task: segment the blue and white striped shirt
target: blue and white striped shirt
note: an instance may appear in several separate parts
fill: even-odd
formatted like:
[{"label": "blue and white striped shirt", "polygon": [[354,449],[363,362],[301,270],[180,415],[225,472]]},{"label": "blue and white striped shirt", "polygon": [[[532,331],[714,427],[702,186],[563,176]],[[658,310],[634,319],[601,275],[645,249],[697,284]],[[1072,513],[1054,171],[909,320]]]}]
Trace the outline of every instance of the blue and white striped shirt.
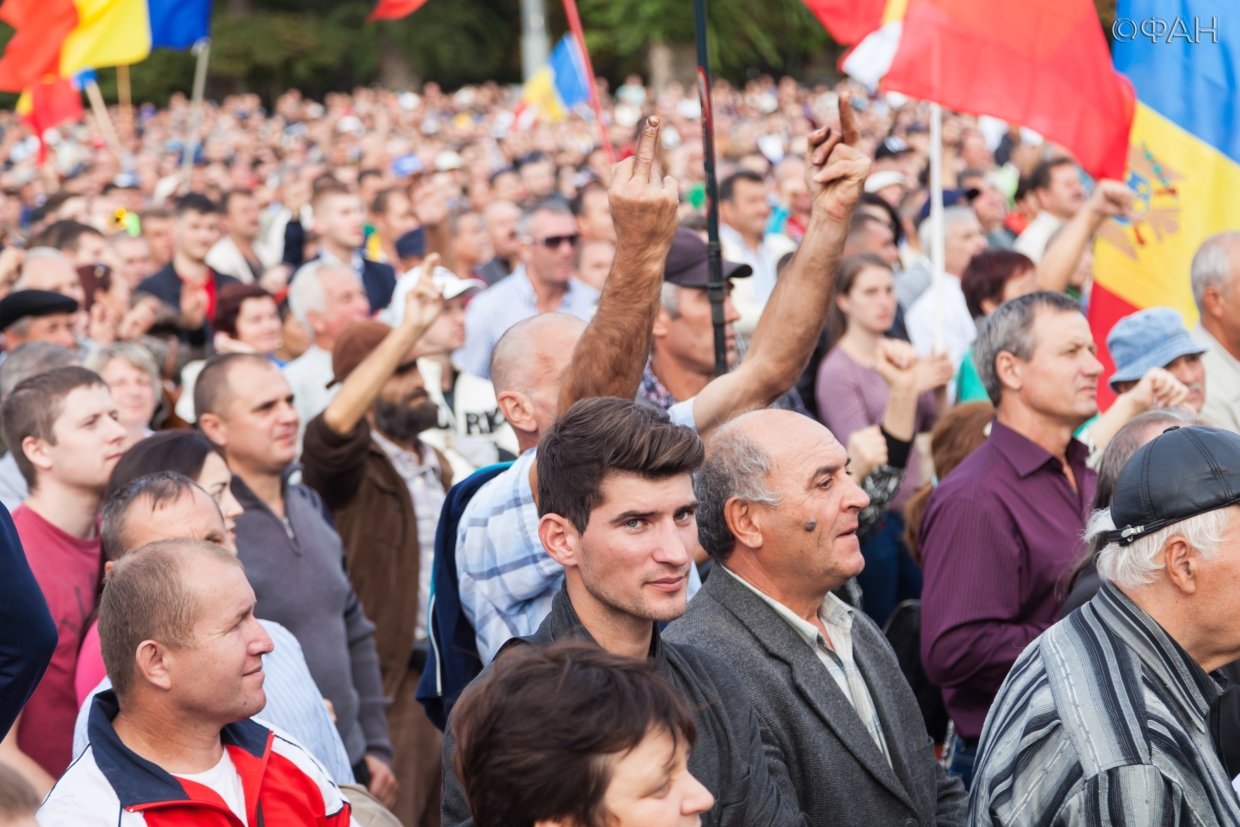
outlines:
[{"label": "blue and white striped shirt", "polygon": [[[457,354],[456,362],[463,371],[486,379],[490,379],[490,358],[495,345],[506,331],[517,323],[538,315],[537,296],[525,268],[522,264],[511,274],[475,296],[466,309],[466,344]],[[592,317],[599,298],[598,291],[575,278],[570,280],[557,311],[588,321]]]},{"label": "blue and white striped shirt", "polygon": [[[278,623],[260,619],[259,621],[273,641],[274,649],[264,657],[264,689],[267,699],[267,705],[255,717],[290,735],[322,763],[337,784],[354,783],[355,779],[341,738],[327,711],[323,698],[308,669],[299,643],[294,635]],[[73,754],[76,759],[89,744],[87,723],[94,696],[111,688],[111,680],[105,677],[86,699],[79,710],[74,729]]]},{"label": "blue and white striped shirt", "polygon": [[998,694],[983,731],[971,794],[970,825],[1090,825],[1148,825],[1152,827],[1240,825],[1240,801],[1216,752],[1207,724],[1210,705],[1221,693],[1221,675],[1207,673],[1144,611],[1115,587],[1106,584],[1092,600],[1034,640],[1016,662]]}]

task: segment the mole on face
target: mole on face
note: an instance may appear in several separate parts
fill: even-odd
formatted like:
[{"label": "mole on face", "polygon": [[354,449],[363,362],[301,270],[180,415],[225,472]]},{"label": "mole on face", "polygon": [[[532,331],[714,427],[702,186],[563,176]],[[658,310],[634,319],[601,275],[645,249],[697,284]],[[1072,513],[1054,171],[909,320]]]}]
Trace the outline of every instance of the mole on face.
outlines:
[{"label": "mole on face", "polygon": [[803,527],[805,532],[813,532],[816,528],[816,521],[812,519],[807,520]]}]

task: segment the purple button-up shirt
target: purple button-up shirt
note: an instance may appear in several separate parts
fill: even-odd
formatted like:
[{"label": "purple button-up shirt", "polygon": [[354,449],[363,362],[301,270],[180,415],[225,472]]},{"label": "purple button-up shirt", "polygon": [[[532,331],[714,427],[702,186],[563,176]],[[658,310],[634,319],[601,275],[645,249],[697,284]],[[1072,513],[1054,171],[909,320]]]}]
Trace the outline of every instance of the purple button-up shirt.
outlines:
[{"label": "purple button-up shirt", "polygon": [[921,655],[929,678],[943,689],[944,703],[962,738],[978,739],[988,711],[1004,678],[1024,648],[1056,620],[1061,600],[1057,588],[1061,579],[1083,552],[1082,533],[1097,478],[1086,465],[1088,450],[1074,439],[1065,452],[1078,487],[1073,490],[1059,460],[1038,445],[996,420],[988,440],[944,479],[929,500],[921,528],[924,579],[921,622]]}]

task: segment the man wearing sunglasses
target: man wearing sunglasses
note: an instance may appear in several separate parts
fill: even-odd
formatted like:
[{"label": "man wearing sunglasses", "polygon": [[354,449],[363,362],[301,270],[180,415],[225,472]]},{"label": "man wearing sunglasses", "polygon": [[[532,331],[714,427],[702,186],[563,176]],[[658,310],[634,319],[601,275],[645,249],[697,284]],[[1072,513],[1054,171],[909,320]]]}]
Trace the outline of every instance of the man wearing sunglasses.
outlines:
[{"label": "man wearing sunglasses", "polygon": [[579,239],[577,221],[567,206],[558,201],[546,201],[531,208],[518,223],[519,253],[520,264],[514,272],[477,296],[469,305],[466,317],[467,339],[460,358],[462,370],[489,379],[491,353],[498,339],[516,323],[546,312],[563,312],[588,321],[593,314],[599,293],[575,277]]}]

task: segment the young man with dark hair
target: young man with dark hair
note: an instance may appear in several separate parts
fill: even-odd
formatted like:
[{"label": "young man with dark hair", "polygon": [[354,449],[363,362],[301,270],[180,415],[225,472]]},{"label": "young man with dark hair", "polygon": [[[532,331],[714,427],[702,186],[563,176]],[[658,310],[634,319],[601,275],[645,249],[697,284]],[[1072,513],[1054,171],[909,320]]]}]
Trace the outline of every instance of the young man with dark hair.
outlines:
[{"label": "young man with dark hair", "polygon": [[748,265],[752,268],[753,278],[737,286],[733,299],[740,315],[738,330],[744,337],[751,335],[777,281],[779,260],[787,253],[795,250],[797,245],[785,235],[767,232],[767,223],[772,211],[766,180],[756,172],[742,169],[723,179],[719,189],[720,237],[724,259]]},{"label": "young man with dark hair", "polygon": [[[548,554],[565,569],[565,587],[555,596],[550,614],[534,635],[512,641],[505,647],[549,644],[559,640],[584,639],[615,655],[653,661],[658,672],[672,683],[692,708],[700,740],[688,768],[720,802],[703,821],[710,825],[799,824],[803,820],[783,790],[790,789],[781,769],[766,763],[759,718],[727,665],[690,648],[677,647],[661,640],[658,625],[678,618],[685,612],[693,549],[697,546],[693,473],[703,460],[703,443],[691,428],[671,423],[661,410],[617,398],[592,398],[575,403],[542,439],[538,453],[539,537]],[[467,814],[460,790],[450,778],[445,788],[445,824],[462,824]],[[454,749],[448,739],[445,756]]]},{"label": "young man with dark hair", "polygon": [[125,433],[106,383],[96,374],[82,367],[66,366],[32,376],[18,384],[0,410],[6,442],[29,487],[29,497],[12,515],[32,570],[50,610],[60,636],[52,661],[14,728],[17,751],[9,753],[9,760],[43,793],[70,763],[73,720],[77,710],[74,676],[81,640],[94,611],[102,564],[96,514],[109,475],[120,458]]},{"label": "young man with dark hair", "polygon": [[204,349],[210,345],[210,320],[214,315],[216,298],[220,289],[230,284],[238,283],[234,277],[215,273],[205,259],[219,238],[219,208],[211,199],[199,193],[189,193],[176,201],[172,259],[167,265],[141,282],[137,290],[157,298],[179,315],[180,338],[188,345]]},{"label": "young man with dark hair", "polygon": [[234,189],[223,194],[220,207],[223,235],[210,249],[206,261],[216,273],[229,276],[247,284],[258,282],[267,269],[277,264],[279,260],[263,259],[264,250],[256,245],[260,230],[260,212],[258,202],[253,192],[243,189]]},{"label": "young man with dark hair", "polygon": [[1014,250],[1028,256],[1035,262],[1040,261],[1052,235],[1085,204],[1085,195],[1080,172],[1075,162],[1066,157],[1058,157],[1040,162],[1030,175],[1030,186],[1038,207],[1038,213],[1014,242]]},{"label": "young man with dark hair", "polygon": [[364,287],[372,313],[387,308],[396,284],[396,274],[393,266],[366,258],[363,251],[365,214],[360,197],[339,182],[327,181],[315,188],[311,203],[313,211],[316,231],[319,237],[321,259],[345,266],[356,275]]},{"label": "young man with dark hair", "polygon": [[258,600],[257,615],[285,625],[301,642],[309,667],[324,696],[333,704],[337,724],[356,775],[386,806],[394,801],[398,785],[390,769],[392,756],[373,624],[367,618],[345,570],[345,551],[340,537],[325,515],[319,496],[308,487],[290,481],[291,466],[297,454],[298,417],[291,389],[278,368],[267,357],[256,354],[228,354],[209,361],[195,385],[195,408],[203,434],[222,449],[233,476],[232,489],[244,510],[236,525],[237,547]]}]

